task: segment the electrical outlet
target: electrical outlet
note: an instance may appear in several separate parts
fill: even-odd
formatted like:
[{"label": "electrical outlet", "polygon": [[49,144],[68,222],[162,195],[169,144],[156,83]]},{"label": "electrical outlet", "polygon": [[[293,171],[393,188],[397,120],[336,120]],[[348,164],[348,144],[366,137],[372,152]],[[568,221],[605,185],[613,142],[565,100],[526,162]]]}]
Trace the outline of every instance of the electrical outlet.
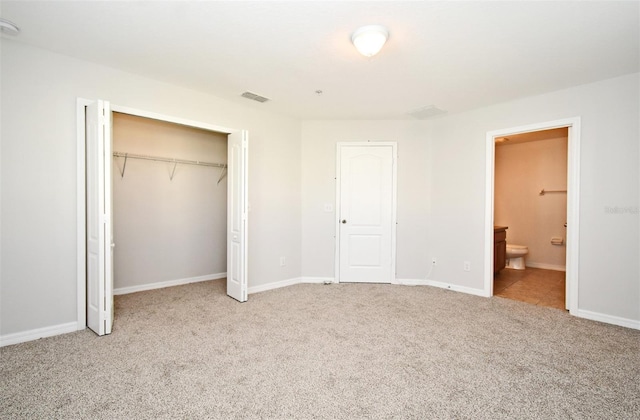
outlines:
[{"label": "electrical outlet", "polygon": [[463,270],[468,272],[469,270],[470,272],[471,268],[470,261],[464,261],[463,266]]},{"label": "electrical outlet", "polygon": [[284,257],[280,257],[280,266],[285,266],[286,264],[286,258]]},{"label": "electrical outlet", "polygon": [[333,205],[330,203],[325,203],[324,206],[324,212],[333,212]]}]

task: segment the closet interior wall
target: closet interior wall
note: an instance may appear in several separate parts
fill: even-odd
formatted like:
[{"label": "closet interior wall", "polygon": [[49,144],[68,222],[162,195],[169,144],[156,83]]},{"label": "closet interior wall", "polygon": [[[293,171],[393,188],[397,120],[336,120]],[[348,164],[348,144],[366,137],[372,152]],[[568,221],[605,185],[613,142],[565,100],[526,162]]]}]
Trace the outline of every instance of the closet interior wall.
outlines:
[{"label": "closet interior wall", "polygon": [[[114,263],[114,293],[123,293],[151,288],[157,285],[224,277],[226,272],[226,239],[227,177],[220,178],[223,168],[182,164],[129,158],[125,161],[124,157],[112,157],[113,171]],[[217,163],[227,163],[227,135],[161,121],[113,112],[113,152]]]}]

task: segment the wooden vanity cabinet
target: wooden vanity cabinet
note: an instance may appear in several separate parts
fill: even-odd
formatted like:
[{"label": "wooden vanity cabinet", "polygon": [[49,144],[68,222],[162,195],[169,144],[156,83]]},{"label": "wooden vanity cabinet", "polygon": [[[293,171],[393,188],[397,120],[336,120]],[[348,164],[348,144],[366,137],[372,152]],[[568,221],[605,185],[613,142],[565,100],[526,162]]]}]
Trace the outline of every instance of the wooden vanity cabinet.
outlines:
[{"label": "wooden vanity cabinet", "polygon": [[507,227],[494,226],[494,274],[505,268],[506,264],[506,231]]}]

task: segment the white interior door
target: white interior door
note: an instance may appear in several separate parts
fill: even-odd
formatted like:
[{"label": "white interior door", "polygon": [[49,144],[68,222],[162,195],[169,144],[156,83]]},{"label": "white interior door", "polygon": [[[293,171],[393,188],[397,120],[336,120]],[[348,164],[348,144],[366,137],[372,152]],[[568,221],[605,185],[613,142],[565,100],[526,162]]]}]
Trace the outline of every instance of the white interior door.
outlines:
[{"label": "white interior door", "polygon": [[111,188],[111,112],[108,102],[97,100],[86,107],[86,207],[86,220],[87,256],[86,260],[87,296],[87,326],[99,335],[111,334],[113,319],[113,266]]},{"label": "white interior door", "polygon": [[395,166],[396,148],[394,143],[367,143],[358,145],[350,144],[338,144],[338,201],[339,205],[338,236],[338,281],[344,282],[392,283],[395,279]]},{"label": "white interior door", "polygon": [[247,268],[247,253],[248,197],[247,185],[248,165],[248,131],[240,131],[228,135],[228,184],[227,241],[227,295],[241,302],[246,302],[248,293]]}]

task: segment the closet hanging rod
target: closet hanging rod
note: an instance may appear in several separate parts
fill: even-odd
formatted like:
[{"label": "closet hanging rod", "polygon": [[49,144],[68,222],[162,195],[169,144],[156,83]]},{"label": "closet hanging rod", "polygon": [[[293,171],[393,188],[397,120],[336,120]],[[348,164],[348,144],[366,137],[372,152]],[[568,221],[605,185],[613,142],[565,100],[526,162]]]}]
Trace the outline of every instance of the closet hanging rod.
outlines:
[{"label": "closet hanging rod", "polygon": [[567,190],[548,190],[542,189],[539,193],[541,196],[546,194],[547,193],[567,193]]},{"label": "closet hanging rod", "polygon": [[226,168],[228,164],[206,162],[190,160],[178,159],[161,157],[128,153],[118,152],[113,152],[113,157],[118,157],[147,160],[164,162],[182,164],[186,164],[203,166],[216,167]]}]

